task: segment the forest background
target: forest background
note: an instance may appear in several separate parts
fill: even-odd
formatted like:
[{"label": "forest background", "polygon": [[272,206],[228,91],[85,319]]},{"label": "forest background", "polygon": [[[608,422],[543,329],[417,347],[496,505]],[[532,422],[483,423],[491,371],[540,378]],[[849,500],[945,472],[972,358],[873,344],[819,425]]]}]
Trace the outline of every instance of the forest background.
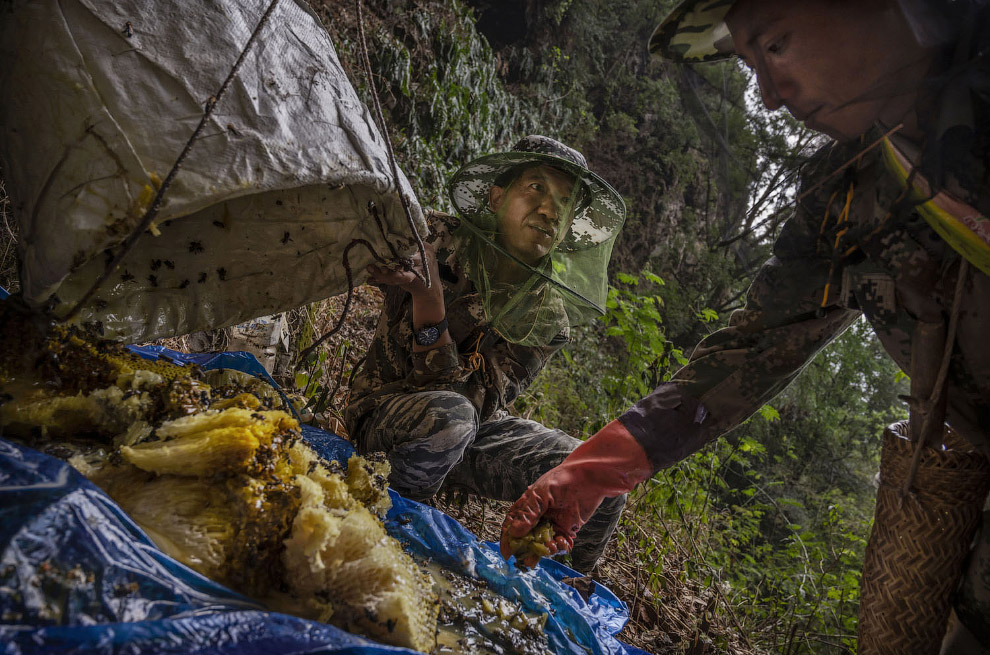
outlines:
[{"label": "forest background", "polygon": [[[587,438],[676,371],[699,339],[725,324],[732,310],[741,307],[749,284],[787,216],[801,164],[823,141],[786,116],[763,112],[747,73],[734,62],[683,67],[650,59],[645,46],[652,30],[675,3],[669,0],[365,0],[360,20],[357,0],[309,0],[330,33],[351,80],[369,106],[374,102],[359,47],[364,32],[375,86],[398,160],[424,207],[452,211],[445,192],[447,178],[470,158],[508,148],[526,133],[551,135],[584,152],[591,166],[625,197],[629,214],[611,261],[608,313],[582,330],[515,404],[514,412]],[[789,388],[744,425],[643,485],[632,495],[616,537],[594,575],[630,605],[631,621],[619,638],[658,655],[718,653],[854,653],[860,570],[872,518],[881,428],[905,416],[903,379],[862,320],[825,350]],[[379,292],[361,286],[343,331],[327,342],[310,366],[285,380],[307,396],[316,419],[331,423],[346,399],[348,377],[363,356],[377,316]],[[290,312],[293,351],[303,349],[338,320],[344,302],[338,297]],[[504,506],[445,499],[441,505],[484,537],[494,538]],[[16,228],[0,184],[0,227],[4,228],[0,281],[16,288]],[[222,332],[211,345],[222,348]]]}]

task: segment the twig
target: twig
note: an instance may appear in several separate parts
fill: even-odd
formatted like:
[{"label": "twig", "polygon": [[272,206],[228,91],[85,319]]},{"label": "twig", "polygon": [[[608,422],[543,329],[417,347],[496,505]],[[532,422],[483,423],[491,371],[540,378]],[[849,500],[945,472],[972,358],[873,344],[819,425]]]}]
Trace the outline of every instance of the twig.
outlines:
[{"label": "twig", "polygon": [[332,402],[342,382],[348,349],[345,345],[342,351],[340,366],[335,384],[331,391],[329,387],[325,388],[323,392],[314,405],[314,420],[316,414],[325,410],[327,399]]},{"label": "twig", "polygon": [[204,112],[199,123],[188,140],[159,189],[155,197],[139,223],[123,242],[121,248],[107,264],[103,272],[70,311],[58,320],[64,322],[71,320],[96,292],[116,269],[156,218],[165,195],[195,142],[213,113],[215,107],[223,97],[261,31],[268,21],[280,0],[272,0],[216,94],[207,100]]}]

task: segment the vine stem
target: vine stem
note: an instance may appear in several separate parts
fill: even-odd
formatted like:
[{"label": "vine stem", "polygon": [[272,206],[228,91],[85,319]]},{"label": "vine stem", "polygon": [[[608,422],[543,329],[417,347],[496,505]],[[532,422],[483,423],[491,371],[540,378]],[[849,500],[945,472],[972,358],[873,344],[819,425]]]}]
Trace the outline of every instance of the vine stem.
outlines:
[{"label": "vine stem", "polygon": [[379,263],[387,265],[387,261],[378,254],[367,240],[361,239],[355,239],[348,244],[343,253],[343,265],[347,282],[347,293],[344,306],[339,319],[333,328],[321,336],[309,346],[299,353],[298,358],[300,366],[313,351],[331,337],[342,329],[352,304],[354,287],[353,280],[353,273],[349,260],[349,253],[356,245],[363,245]]},{"label": "vine stem", "polygon": [[406,197],[401,189],[398,169],[395,159],[393,146],[388,132],[380,102],[376,89],[367,46],[364,25],[363,0],[357,0],[358,25],[361,54],[379,125],[385,143],[391,170],[396,190],[423,263],[423,275],[413,269],[413,273],[422,280],[427,288],[431,288],[432,281],[429,267],[425,265],[427,261],[424,244],[416,226]]}]

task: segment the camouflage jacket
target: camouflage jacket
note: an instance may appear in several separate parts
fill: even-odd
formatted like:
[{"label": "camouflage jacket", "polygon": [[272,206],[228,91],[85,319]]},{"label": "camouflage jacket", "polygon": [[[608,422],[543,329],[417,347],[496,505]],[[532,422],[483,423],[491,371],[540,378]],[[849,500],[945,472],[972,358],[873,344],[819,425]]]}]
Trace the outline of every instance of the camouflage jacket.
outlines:
[{"label": "camouflage jacket", "polygon": [[[904,371],[910,372],[911,337],[916,320],[948,321],[962,257],[937,235],[910,203],[897,202],[904,187],[887,168],[880,148],[874,148],[844,174],[830,176],[877,138],[877,133],[860,142],[828,146],[815,155],[802,176],[802,192],[811,192],[797,206],[774,245],[773,257],[763,265],[749,291],[745,307],[731,314],[728,326],[702,340],[683,369],[619,418],[643,446],[657,470],[673,464],[734,427],[779,393],[819,351],[863,314],[871,324],[885,349]],[[990,455],[990,277],[970,264],[966,276],[954,349],[949,370],[947,419],[951,427]],[[987,107],[973,103],[968,121],[940,133],[942,150],[935,173],[921,165],[929,179],[939,175],[939,185],[986,216],[990,216],[990,132]],[[853,191],[847,228],[836,246],[837,224],[850,187]],[[821,307],[828,281],[828,296]]]},{"label": "camouflage jacket", "polygon": [[377,406],[381,398],[393,394],[432,390],[449,390],[462,394],[473,403],[482,422],[511,405],[550,359],[570,338],[566,329],[547,346],[529,347],[508,342],[489,327],[479,296],[459,265],[453,230],[459,225],[459,218],[432,211],[427,217],[431,233],[424,239],[435,247],[447,314],[448,328],[454,343],[424,352],[413,352],[412,311],[411,296],[397,287],[386,287],[383,309],[365,363],[352,384],[348,406],[344,410],[345,423],[353,436],[360,427],[360,421]]}]

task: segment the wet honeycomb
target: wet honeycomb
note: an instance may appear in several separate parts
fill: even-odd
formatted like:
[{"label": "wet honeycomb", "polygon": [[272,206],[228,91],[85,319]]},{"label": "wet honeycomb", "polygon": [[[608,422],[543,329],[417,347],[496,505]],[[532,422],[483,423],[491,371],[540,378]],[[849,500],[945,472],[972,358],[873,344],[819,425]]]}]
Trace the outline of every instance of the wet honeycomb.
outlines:
[{"label": "wet honeycomb", "polygon": [[302,441],[297,420],[281,409],[281,398],[246,379],[216,381],[196,367],[146,360],[113,343],[103,342],[77,328],[44,326],[44,332],[31,332],[37,324],[20,325],[25,350],[5,354],[0,362],[0,422],[5,436],[64,459],[106,491],[145,531],[162,550],[206,576],[265,603],[271,609],[331,623],[387,643],[427,652],[435,648],[438,602],[432,581],[386,532],[379,516],[389,508],[387,462],[353,457],[346,468],[324,462]]},{"label": "wet honeycomb", "polygon": [[546,521],[538,524],[528,533],[522,537],[509,539],[509,547],[512,555],[516,556],[518,561],[522,562],[528,558],[550,556],[551,552],[547,545],[555,536],[552,524]]},{"label": "wet honeycomb", "polygon": [[0,302],[0,333],[17,331],[26,347],[0,354],[0,425],[5,436],[67,461],[107,492],[163,551],[206,576],[266,604],[270,609],[326,622],[385,643],[436,653],[543,655],[549,651],[543,628],[547,614],[530,614],[476,582],[414,561],[386,531],[380,517],[392,506],[387,490],[389,466],[383,455],[352,456],[346,466],[321,459],[301,438],[298,422],[282,408],[282,400],[267,384],[235,372],[203,372],[196,367],[142,359],[119,345],[102,341],[84,330],[22,322],[14,329]]}]

